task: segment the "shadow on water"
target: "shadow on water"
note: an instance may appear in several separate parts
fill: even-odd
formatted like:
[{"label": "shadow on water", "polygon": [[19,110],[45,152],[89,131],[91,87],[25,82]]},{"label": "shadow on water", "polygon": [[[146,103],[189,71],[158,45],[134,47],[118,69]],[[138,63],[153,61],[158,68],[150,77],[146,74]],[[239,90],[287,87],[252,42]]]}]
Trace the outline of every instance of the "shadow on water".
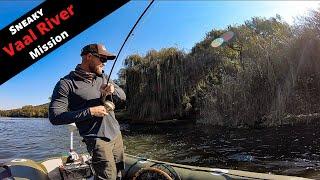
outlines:
[{"label": "shadow on water", "polygon": [[[126,153],[164,161],[197,166],[234,169],[268,173],[316,178],[320,178],[320,148],[319,143],[320,132],[318,131],[320,125],[310,125],[290,126],[274,128],[258,129],[227,129],[219,127],[197,124],[190,124],[163,126],[147,126],[122,124]],[[0,119],[0,162],[16,158],[26,158],[36,160],[43,160],[47,158],[67,154],[69,149],[69,141],[70,135],[67,126],[52,126],[47,119],[15,119]],[[85,147],[79,134],[75,133],[74,141],[77,152],[86,152]]]},{"label": "shadow on water", "polygon": [[309,177],[318,176],[320,167],[319,154],[320,156],[319,145],[319,125],[305,125],[260,129],[228,129],[220,127],[196,124],[187,124],[189,125],[169,126],[162,126],[158,127],[152,126],[125,126],[124,134],[125,138],[126,152],[130,154],[134,154],[154,159],[190,165],[244,170],[267,173],[268,172],[277,174],[290,175]]}]

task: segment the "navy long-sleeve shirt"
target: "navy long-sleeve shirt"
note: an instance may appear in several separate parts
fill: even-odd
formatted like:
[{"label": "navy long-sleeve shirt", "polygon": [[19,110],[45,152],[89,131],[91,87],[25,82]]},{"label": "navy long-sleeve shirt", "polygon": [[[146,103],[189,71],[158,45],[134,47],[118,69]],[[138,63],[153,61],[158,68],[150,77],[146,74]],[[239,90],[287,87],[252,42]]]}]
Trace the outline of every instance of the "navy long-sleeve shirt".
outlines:
[{"label": "navy long-sleeve shirt", "polygon": [[[66,124],[75,123],[78,129],[81,136],[86,137],[100,137],[107,138],[112,141],[116,135],[120,133],[120,127],[118,121],[116,120],[114,112],[109,112],[106,116],[102,117],[95,117],[91,115],[89,109],[90,107],[102,105],[100,88],[102,84],[106,82],[106,76],[96,76],[92,82],[84,81],[80,78],[70,73],[70,74],[60,79],[54,88],[49,107],[49,118],[50,122],[54,125],[61,125]],[[112,81],[110,79],[110,83],[114,85],[116,91],[112,94],[115,95],[122,100],[126,100],[126,95],[122,89]]]}]

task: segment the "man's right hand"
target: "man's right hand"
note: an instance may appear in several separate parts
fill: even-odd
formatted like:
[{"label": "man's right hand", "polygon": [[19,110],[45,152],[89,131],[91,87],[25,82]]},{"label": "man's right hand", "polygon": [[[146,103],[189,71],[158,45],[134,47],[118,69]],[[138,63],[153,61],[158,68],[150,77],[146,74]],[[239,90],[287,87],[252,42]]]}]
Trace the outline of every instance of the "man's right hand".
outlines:
[{"label": "man's right hand", "polygon": [[102,117],[108,114],[107,111],[104,106],[100,105],[101,106],[90,107],[89,110],[92,116],[101,117]]}]

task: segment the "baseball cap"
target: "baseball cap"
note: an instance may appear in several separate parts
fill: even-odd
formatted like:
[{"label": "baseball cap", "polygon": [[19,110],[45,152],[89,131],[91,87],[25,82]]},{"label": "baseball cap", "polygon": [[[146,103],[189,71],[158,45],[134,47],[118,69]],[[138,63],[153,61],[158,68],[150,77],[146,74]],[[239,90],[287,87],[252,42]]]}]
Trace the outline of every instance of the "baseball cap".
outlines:
[{"label": "baseball cap", "polygon": [[97,55],[106,61],[109,60],[114,60],[116,56],[113,54],[107,51],[107,50],[103,44],[89,44],[82,48],[81,52],[81,56],[84,55],[89,54],[87,53],[92,53],[93,55]]}]

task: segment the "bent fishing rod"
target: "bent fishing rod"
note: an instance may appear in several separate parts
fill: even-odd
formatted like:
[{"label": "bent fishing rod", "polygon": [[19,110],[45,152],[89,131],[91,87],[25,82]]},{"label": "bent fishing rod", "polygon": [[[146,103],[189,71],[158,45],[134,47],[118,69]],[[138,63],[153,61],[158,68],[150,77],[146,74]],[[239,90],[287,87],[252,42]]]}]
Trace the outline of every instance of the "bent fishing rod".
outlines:
[{"label": "bent fishing rod", "polygon": [[131,29],[122,45],[118,53],[117,54],[116,59],[115,59],[110,72],[107,80],[107,84],[108,84],[112,73],[114,67],[122,50],[125,44],[131,35],[137,25],[147,11],[154,2],[154,0],[151,0],[151,2],[149,4],[140,16],[134,25]]},{"label": "bent fishing rod", "polygon": [[[153,3],[154,1],[155,0],[151,0],[151,2],[149,4],[137,20],[134,25],[131,29],[122,45],[119,51],[116,56],[116,57],[114,61],[108,77],[106,85],[107,84],[108,84],[113,70],[115,65],[122,50],[127,41],[131,35],[135,28],[142,18],[147,11]],[[106,101],[106,95],[103,95],[101,100],[104,105],[108,111],[113,111],[115,108],[115,106],[112,99],[112,95],[111,97],[111,101]]]}]

